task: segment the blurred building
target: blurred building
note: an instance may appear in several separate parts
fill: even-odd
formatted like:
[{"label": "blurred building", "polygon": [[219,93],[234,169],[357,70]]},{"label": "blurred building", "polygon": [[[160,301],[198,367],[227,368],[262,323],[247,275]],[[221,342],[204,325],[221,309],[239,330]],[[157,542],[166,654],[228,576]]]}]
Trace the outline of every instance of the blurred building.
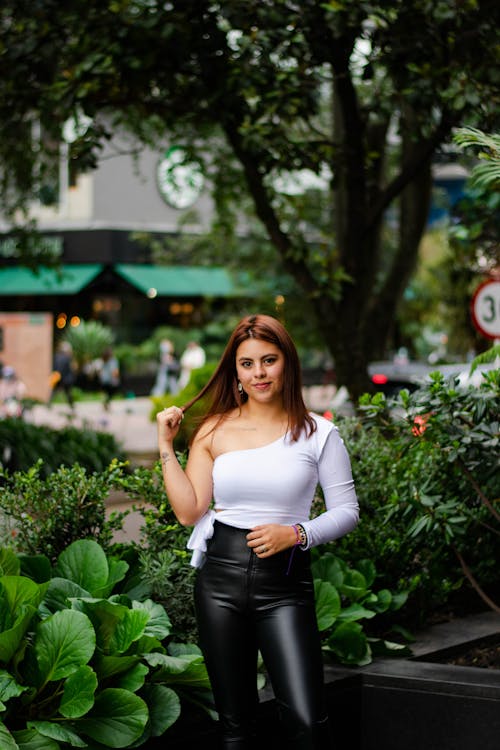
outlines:
[{"label": "blurred building", "polygon": [[158,239],[168,237],[171,245],[179,235],[179,219],[182,219],[182,232],[194,235],[206,234],[212,218],[212,202],[196,162],[186,163],[184,152],[173,143],[155,151],[124,140],[114,139],[104,147],[97,170],[82,174],[72,174],[68,160],[69,144],[63,144],[59,167],[39,191],[40,201],[30,207],[41,235],[29,239],[33,252],[48,252],[60,262],[60,270],[42,268],[35,272],[19,265],[19,246],[8,233],[9,225],[0,221],[0,310],[7,312],[52,313],[57,329],[79,320],[95,319],[113,327],[119,340],[139,341],[160,325],[192,326],[203,324],[208,300],[210,309],[224,305],[227,299],[239,293],[227,269],[174,264],[166,266],[155,264],[151,247],[138,240],[139,234],[148,234]]}]

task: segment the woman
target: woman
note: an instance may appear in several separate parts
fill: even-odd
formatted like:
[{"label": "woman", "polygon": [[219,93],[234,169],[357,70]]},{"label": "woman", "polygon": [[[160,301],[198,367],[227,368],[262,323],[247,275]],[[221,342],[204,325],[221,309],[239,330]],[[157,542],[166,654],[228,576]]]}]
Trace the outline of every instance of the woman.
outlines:
[{"label": "woman", "polygon": [[[257,702],[256,673],[258,650],[262,655],[280,710],[287,748],[317,749],[329,747],[328,722],[324,699],[321,647],[316,623],[309,548],[337,538],[354,528],[359,517],[348,455],[335,427],[325,419],[307,412],[302,396],[299,359],[294,344],[282,324],[267,315],[255,315],[242,319],[232,334],[215,373],[197,397],[182,409],[175,406],[158,413],[159,445],[167,496],[181,525],[196,525],[187,546],[194,550],[192,563],[199,568],[195,589],[195,603],[200,639],[220,720],[224,749],[242,750],[260,744],[254,729]],[[185,410],[206,393],[212,396],[211,405],[192,441],[185,473],[176,459],[173,443]],[[318,482],[323,488],[327,511],[309,521],[310,508]]]}]

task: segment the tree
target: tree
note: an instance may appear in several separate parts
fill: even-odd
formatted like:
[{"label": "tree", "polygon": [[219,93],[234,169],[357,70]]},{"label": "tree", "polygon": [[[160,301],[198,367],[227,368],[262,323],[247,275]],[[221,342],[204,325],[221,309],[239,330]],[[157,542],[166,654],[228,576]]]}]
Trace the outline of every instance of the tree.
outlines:
[{"label": "tree", "polygon": [[[119,126],[146,142],[168,135],[185,146],[190,158],[196,153],[212,181],[216,203],[224,216],[235,216],[241,177],[258,216],[284,265],[311,304],[319,330],[334,359],[338,382],[347,385],[354,399],[368,387],[367,363],[383,352],[399,300],[413,271],[428,212],[432,158],[457,125],[478,123],[489,128],[498,114],[498,3],[488,0],[397,0],[383,2],[340,0],[274,0],[186,0],[163,3],[152,0],[42,0],[6,0],[0,11],[0,45],[3,67],[0,85],[0,158],[3,163],[3,201],[12,209],[19,205],[18,194],[29,195],[44,169],[48,168],[66,118],[82,111],[93,123],[71,148],[80,169],[95,165],[102,142]],[[311,193],[320,218],[315,224],[303,218],[303,202],[276,189],[276,180],[291,171],[304,170],[327,177],[328,189]],[[389,253],[383,251],[382,230],[387,212],[397,216]],[[33,124],[38,122],[41,134],[32,148]]]}]

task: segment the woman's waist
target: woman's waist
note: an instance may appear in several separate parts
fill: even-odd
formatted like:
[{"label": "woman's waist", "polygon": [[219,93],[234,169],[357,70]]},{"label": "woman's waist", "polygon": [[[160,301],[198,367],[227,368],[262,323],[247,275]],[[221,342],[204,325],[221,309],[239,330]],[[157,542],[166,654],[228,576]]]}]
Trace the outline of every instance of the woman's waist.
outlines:
[{"label": "woman's waist", "polygon": [[289,569],[290,557],[293,551],[295,559],[293,563],[294,570],[307,568],[310,563],[310,551],[297,550],[291,547],[266,557],[258,557],[252,548],[248,546],[247,536],[251,529],[233,526],[222,522],[216,517],[214,521],[214,533],[207,545],[207,557],[211,562],[247,568],[251,567],[257,569],[278,569],[284,572]]}]

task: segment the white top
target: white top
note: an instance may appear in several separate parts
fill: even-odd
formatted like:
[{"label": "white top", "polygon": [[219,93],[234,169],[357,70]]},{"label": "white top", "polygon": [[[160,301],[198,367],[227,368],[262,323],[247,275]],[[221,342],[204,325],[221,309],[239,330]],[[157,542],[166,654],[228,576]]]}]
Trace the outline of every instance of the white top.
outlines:
[{"label": "white top", "polygon": [[[213,534],[213,519],[238,528],[250,529],[258,525],[274,523],[286,525],[301,523],[306,531],[309,548],[341,537],[356,526],[359,515],[359,508],[355,491],[348,454],[336,427],[325,418],[312,414],[318,428],[308,439],[304,433],[294,443],[288,434],[262,447],[226,452],[216,457],[213,466],[213,494],[216,511],[211,509],[196,524],[187,545],[193,552],[191,565],[198,567],[202,564],[207,541]],[[327,510],[313,520],[308,519],[318,483],[322,488]]]}]

